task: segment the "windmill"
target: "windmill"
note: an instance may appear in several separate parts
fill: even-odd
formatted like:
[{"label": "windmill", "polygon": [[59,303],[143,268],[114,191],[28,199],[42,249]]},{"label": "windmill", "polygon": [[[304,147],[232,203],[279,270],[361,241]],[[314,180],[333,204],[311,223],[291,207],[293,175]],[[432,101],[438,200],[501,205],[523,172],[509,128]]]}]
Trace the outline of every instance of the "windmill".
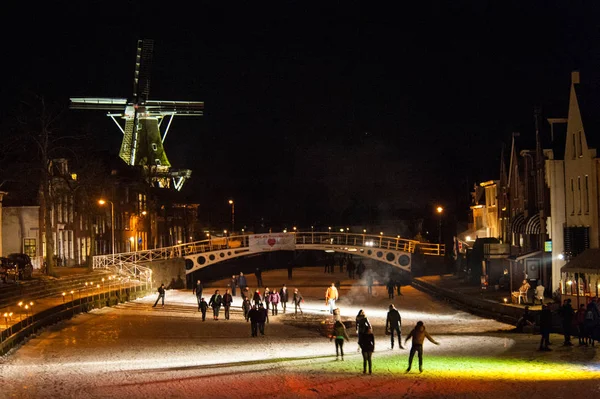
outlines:
[{"label": "windmill", "polygon": [[[149,100],[150,78],[154,40],[138,40],[137,47],[133,85],[133,93],[131,99],[115,98],[71,98],[70,109],[99,110],[107,111],[107,115],[113,120],[123,134],[122,142],[119,154],[120,158],[129,165],[143,167],[150,182],[160,187],[168,188],[172,185],[176,190],[180,190],[185,182],[191,175],[191,170],[180,170],[172,169],[163,145],[175,116],[203,116],[204,102],[196,101],[169,101]],[[162,133],[161,128],[163,122],[168,120]],[[117,118],[124,120],[124,126],[119,122]]]}]

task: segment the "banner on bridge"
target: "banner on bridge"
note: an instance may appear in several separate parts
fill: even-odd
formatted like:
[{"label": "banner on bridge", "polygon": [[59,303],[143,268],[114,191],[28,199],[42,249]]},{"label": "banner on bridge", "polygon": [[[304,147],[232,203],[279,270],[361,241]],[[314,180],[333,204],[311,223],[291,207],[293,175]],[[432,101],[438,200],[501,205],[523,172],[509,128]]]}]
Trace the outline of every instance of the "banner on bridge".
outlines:
[{"label": "banner on bridge", "polygon": [[295,250],[295,234],[277,233],[279,234],[261,234],[251,235],[249,238],[249,249],[254,252],[274,251],[281,250]]}]

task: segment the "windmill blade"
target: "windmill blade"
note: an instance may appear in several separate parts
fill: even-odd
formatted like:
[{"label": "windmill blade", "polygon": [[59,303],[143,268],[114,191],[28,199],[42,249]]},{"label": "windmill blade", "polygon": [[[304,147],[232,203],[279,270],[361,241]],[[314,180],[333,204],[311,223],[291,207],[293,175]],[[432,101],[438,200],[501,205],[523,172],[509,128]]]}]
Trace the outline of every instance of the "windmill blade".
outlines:
[{"label": "windmill blade", "polygon": [[135,67],[133,91],[134,103],[143,104],[147,101],[149,95],[150,83],[150,75],[152,63],[154,40],[144,39],[146,40],[138,40]]},{"label": "windmill blade", "polygon": [[127,103],[127,99],[111,98],[70,98],[70,102],[69,109],[91,109],[96,110],[119,111],[123,111]]},{"label": "windmill blade", "polygon": [[146,109],[149,113],[160,114],[172,114],[194,116],[203,116],[204,102],[200,101],[172,101],[150,100],[146,102]]}]

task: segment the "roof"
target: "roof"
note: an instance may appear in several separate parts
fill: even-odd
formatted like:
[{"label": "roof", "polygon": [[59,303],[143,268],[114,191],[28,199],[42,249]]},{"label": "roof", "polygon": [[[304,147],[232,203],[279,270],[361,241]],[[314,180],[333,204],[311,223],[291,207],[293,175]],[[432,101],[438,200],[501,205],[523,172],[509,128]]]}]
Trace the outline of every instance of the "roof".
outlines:
[{"label": "roof", "polygon": [[600,100],[597,91],[591,85],[575,84],[575,90],[583,124],[584,129],[587,142],[589,148],[598,148],[598,130],[600,126],[600,118],[598,115],[597,109],[600,104]]},{"label": "roof", "polygon": [[588,249],[570,261],[560,269],[562,273],[579,273],[600,274],[600,249],[596,248]]}]

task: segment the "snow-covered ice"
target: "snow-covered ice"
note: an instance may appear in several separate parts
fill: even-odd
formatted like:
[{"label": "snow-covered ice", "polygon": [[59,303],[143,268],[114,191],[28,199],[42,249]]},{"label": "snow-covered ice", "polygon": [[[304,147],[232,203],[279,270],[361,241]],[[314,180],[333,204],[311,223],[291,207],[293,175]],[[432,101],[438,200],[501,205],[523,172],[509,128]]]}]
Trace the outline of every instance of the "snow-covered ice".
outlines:
[{"label": "snow-covered ice", "polygon": [[[293,316],[293,306],[288,306],[288,314],[271,317],[264,337],[251,338],[249,325],[241,315],[239,297],[235,298],[231,320],[213,321],[209,314],[203,323],[194,298],[190,291],[167,291],[165,308],[152,308],[154,295],[126,304],[94,311],[48,328],[3,358],[0,363],[0,397],[92,397],[162,398],[167,397],[339,397],[462,397],[511,398],[594,396],[600,393],[599,355],[596,348],[560,347],[561,337],[553,334],[553,352],[536,352],[539,336],[507,332],[511,326],[458,311],[410,287],[403,288],[403,296],[392,300],[401,311],[404,337],[418,320],[423,320],[430,333],[441,345],[425,344],[424,374],[404,374],[409,350],[390,349],[389,337],[384,335],[385,316],[390,302],[382,286],[376,288],[376,297],[366,297],[364,287],[341,288],[339,305],[343,317],[353,320],[359,309],[363,308],[374,326],[377,341],[372,376],[362,375],[362,356],[358,353],[355,334],[345,345],[346,361],[335,362],[335,345],[308,325],[330,320],[323,299],[327,277],[320,273],[321,268],[306,268],[295,272],[293,281],[305,297],[304,316]],[[264,281],[279,288],[279,281],[286,282],[282,271],[264,273]],[[204,290],[207,298],[218,283]]]}]

